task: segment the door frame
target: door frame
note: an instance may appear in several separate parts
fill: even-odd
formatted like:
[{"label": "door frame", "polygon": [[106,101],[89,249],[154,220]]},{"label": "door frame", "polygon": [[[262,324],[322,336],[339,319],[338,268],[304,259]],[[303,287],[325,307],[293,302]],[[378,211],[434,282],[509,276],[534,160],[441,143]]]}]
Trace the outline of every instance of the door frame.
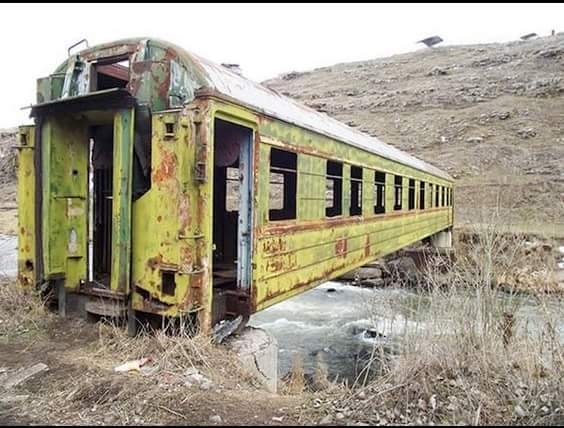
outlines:
[{"label": "door frame", "polygon": [[215,151],[215,121],[219,120],[244,128],[248,131],[248,138],[240,144],[239,155],[239,205],[237,225],[237,289],[245,292],[250,295],[252,280],[253,236],[253,228],[255,212],[253,208],[254,180],[253,166],[256,125],[218,110],[214,112],[212,121],[214,128],[213,136],[214,140],[212,146]]}]

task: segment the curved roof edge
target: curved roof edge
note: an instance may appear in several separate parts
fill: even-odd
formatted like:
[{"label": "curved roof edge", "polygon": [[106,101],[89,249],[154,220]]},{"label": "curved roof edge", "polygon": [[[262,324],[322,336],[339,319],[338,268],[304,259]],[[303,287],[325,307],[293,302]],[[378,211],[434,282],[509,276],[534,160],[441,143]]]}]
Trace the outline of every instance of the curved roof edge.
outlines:
[{"label": "curved roof edge", "polygon": [[[180,60],[185,62],[191,68],[200,71],[205,82],[200,89],[207,87],[229,97],[240,101],[256,111],[340,141],[410,167],[429,173],[448,180],[454,180],[449,174],[434,166],[378,139],[363,133],[327,115],[317,111],[258,83],[239,75],[224,67],[193,53],[189,52],[175,44],[159,39],[147,37],[143,38],[125,39],[105,44],[100,46],[148,41],[164,48],[170,48],[175,50]],[[87,50],[98,48],[94,46]]]}]

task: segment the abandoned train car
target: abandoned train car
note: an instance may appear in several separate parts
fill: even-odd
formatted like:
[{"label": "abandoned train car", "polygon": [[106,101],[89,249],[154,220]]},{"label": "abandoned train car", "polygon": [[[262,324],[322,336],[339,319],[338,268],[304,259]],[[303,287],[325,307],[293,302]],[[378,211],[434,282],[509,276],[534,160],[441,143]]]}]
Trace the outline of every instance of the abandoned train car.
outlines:
[{"label": "abandoned train car", "polygon": [[193,315],[205,331],[221,320],[254,313],[380,257],[428,237],[449,236],[453,223],[453,179],[441,170],[249,80],[232,71],[164,41],[138,38],[89,47],[71,55],[49,76],[37,80],[37,103],[30,108],[34,126],[20,126],[18,166],[19,232],[18,281],[21,286],[53,291],[61,314],[71,313],[127,316],[131,329],[144,313],[168,318]]}]

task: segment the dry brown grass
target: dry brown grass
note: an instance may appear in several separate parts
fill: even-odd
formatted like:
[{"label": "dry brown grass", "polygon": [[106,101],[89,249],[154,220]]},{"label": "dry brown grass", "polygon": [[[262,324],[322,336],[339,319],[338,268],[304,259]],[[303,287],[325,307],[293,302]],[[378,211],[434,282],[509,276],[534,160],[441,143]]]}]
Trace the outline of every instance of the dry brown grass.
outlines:
[{"label": "dry brown grass", "polygon": [[[179,424],[207,424],[210,416],[218,414],[232,423],[257,422],[269,422],[279,408],[293,406],[298,397],[276,397],[272,402],[258,382],[241,366],[237,356],[227,348],[213,343],[211,337],[201,335],[189,336],[184,332],[163,330],[147,331],[134,338],[128,337],[123,326],[104,321],[93,324],[81,320],[63,319],[45,309],[36,295],[21,292],[12,282],[0,287],[0,339],[4,343],[0,350],[0,359],[8,369],[8,373],[38,362],[47,363],[49,370],[22,385],[17,393],[29,395],[28,400],[11,404],[7,410],[0,409],[0,419],[8,416],[8,421],[23,423],[74,424]],[[149,356],[153,360],[138,371],[117,374],[113,369],[127,361]],[[28,340],[31,332],[35,333],[32,340]]]},{"label": "dry brown grass", "polygon": [[13,280],[0,280],[0,340],[9,341],[17,336],[39,334],[44,333],[44,327],[52,315],[47,309],[44,303],[35,292],[18,288]]},{"label": "dry brown grass", "polygon": [[[425,308],[414,325],[406,329],[400,340],[401,352],[396,357],[376,358],[381,345],[375,345],[373,362],[382,365],[380,374],[374,379],[359,378],[360,387],[350,390],[340,406],[352,408],[352,416],[367,423],[436,424],[558,424],[564,422],[564,348],[559,331],[564,325],[563,307],[559,297],[542,292],[524,296],[515,289],[507,289],[503,292],[496,286],[496,279],[526,265],[545,269],[550,263],[550,257],[544,252],[531,251],[529,237],[506,234],[504,223],[490,222],[474,232],[473,239],[460,242],[453,265],[446,271],[443,264],[430,261],[425,276],[428,289],[419,295],[420,302],[413,306]],[[544,290],[542,284],[534,290]]]},{"label": "dry brown grass", "polygon": [[303,358],[301,354],[297,354],[293,357],[292,366],[288,375],[287,379],[283,379],[281,383],[281,391],[286,394],[300,394],[304,392],[306,386],[306,382],[303,362]]},{"label": "dry brown grass", "polygon": [[185,372],[194,369],[203,374],[215,383],[227,386],[234,386],[228,382],[239,382],[256,388],[260,384],[242,367],[237,356],[226,348],[213,343],[211,337],[203,335],[190,336],[185,332],[176,332],[172,333],[166,329],[161,329],[143,333],[136,337],[129,337],[123,327],[108,323],[98,323],[98,340],[90,346],[79,351],[82,355],[76,357],[105,369],[112,369],[117,363],[146,357],[150,357],[154,362],[148,371],[152,373],[160,372],[181,379],[185,378]]},{"label": "dry brown grass", "polygon": [[[89,328],[97,330],[97,341],[85,341],[83,345],[71,351],[73,359],[89,366],[112,371],[115,366],[127,361],[150,356],[155,363],[154,371],[160,371],[181,378],[187,369],[197,369],[215,382],[223,382],[229,379],[252,385],[259,385],[246,371],[241,365],[236,355],[223,346],[214,345],[211,336],[200,335],[189,336],[188,332],[183,330],[172,333],[168,328],[143,332],[137,337],[128,337],[125,327],[106,321],[101,321]],[[30,335],[43,335],[58,329],[66,330],[72,334],[77,328],[73,320],[61,320],[55,313],[48,309],[37,292],[19,289],[14,281],[6,280],[0,283],[0,338],[6,342],[12,342]],[[55,325],[53,321],[59,321],[61,325]]]}]

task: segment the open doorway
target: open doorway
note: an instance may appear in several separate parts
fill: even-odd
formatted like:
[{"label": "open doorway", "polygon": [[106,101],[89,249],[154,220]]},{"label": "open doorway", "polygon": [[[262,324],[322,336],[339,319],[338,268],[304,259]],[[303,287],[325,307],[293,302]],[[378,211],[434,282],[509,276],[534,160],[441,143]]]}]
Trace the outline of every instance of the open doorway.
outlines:
[{"label": "open doorway", "polygon": [[213,256],[214,313],[217,321],[227,316],[234,315],[238,312],[229,301],[225,294],[234,294],[249,295],[250,285],[251,247],[251,179],[252,175],[251,160],[251,144],[253,137],[253,130],[249,128],[219,119],[214,120],[214,168],[213,201],[213,241],[214,245]]},{"label": "open doorway", "polygon": [[113,125],[100,125],[91,127],[90,150],[90,201],[91,205],[90,216],[90,246],[89,280],[104,288],[110,288],[112,253],[112,212],[113,190]]}]

